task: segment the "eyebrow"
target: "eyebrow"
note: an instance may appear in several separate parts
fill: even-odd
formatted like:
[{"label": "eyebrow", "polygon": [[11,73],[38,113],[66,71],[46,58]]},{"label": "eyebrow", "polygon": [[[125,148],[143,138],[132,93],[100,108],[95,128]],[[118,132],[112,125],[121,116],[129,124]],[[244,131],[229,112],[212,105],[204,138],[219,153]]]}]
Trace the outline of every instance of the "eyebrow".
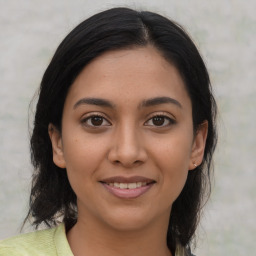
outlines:
[{"label": "eyebrow", "polygon": [[182,106],[180,102],[172,98],[168,97],[156,97],[154,98],[148,99],[143,101],[140,105],[140,107],[147,107],[163,104],[169,103],[174,104],[180,108],[182,108]]},{"label": "eyebrow", "polygon": [[81,105],[85,105],[84,104],[100,106],[104,107],[115,108],[115,105],[113,104],[109,101],[104,99],[98,98],[83,98],[81,99],[77,102],[75,104],[73,108],[74,109]]},{"label": "eyebrow", "polygon": [[[180,102],[172,98],[168,97],[156,97],[151,99],[143,100],[142,102],[139,106],[139,108],[148,107],[164,104],[169,103],[174,104],[180,108],[182,108],[182,106]],[[83,98],[78,101],[77,101],[73,107],[73,109],[76,109],[78,106],[83,105],[92,105],[106,107],[111,108],[115,108],[115,105],[109,101],[105,99],[99,98]]]}]

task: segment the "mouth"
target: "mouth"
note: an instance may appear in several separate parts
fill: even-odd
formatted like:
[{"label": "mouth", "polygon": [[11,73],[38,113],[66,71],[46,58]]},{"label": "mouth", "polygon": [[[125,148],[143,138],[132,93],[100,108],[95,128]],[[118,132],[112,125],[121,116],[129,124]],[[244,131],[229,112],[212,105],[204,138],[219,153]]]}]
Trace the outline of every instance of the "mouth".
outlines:
[{"label": "mouth", "polygon": [[133,189],[140,188],[140,187],[148,185],[150,183],[142,182],[126,183],[121,183],[116,182],[112,183],[104,183],[112,187],[115,187],[121,189]]},{"label": "mouth", "polygon": [[138,176],[134,177],[124,178],[126,177],[114,177],[110,178],[100,181],[100,182],[111,194],[116,196],[116,197],[129,199],[136,198],[142,195],[148,191],[156,182],[154,180],[143,177]]}]

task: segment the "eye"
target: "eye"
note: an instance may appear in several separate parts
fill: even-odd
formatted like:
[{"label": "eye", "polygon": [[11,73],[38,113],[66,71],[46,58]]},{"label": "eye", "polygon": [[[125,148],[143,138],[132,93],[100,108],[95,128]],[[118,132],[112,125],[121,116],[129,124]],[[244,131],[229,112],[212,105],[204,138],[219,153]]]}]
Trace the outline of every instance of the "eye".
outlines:
[{"label": "eye", "polygon": [[167,116],[161,115],[157,115],[155,116],[154,116],[148,120],[145,124],[147,126],[148,126],[165,127],[175,123],[175,120],[174,120]]},{"label": "eye", "polygon": [[99,115],[92,115],[88,117],[86,117],[86,118],[82,120],[82,123],[89,127],[94,127],[109,126],[111,125],[110,122],[107,121],[103,116]]}]

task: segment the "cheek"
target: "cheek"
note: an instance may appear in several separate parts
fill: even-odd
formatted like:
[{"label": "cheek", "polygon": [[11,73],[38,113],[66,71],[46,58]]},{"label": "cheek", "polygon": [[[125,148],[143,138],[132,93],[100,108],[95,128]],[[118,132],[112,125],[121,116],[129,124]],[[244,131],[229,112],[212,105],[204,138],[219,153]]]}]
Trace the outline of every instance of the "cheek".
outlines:
[{"label": "cheek", "polygon": [[192,140],[192,136],[184,136],[184,132],[181,136],[176,136],[160,141],[155,146],[155,161],[158,165],[160,172],[160,183],[164,192],[164,200],[167,200],[171,204],[178,197],[184,186],[187,179],[190,161],[191,148]]},{"label": "cheek", "polygon": [[69,180],[74,190],[74,185],[76,188],[80,184],[88,183],[95,178],[95,174],[98,168],[104,157],[104,150],[102,142],[100,143],[96,140],[92,140],[88,138],[81,136],[76,136],[67,138],[64,142],[64,156]]},{"label": "cheek", "polygon": [[165,156],[164,154],[163,157],[163,164],[161,167],[161,173],[160,184],[162,189],[162,193],[163,197],[162,198],[161,203],[166,205],[167,202],[167,208],[169,208],[179,196],[185,184],[187,179],[188,171],[187,164],[184,163],[187,161],[184,161],[183,157],[175,155],[169,154],[167,153],[172,153],[167,151]]},{"label": "cheek", "polygon": [[170,193],[172,193],[177,190],[178,194],[182,189],[186,181],[188,172],[189,159],[188,154],[184,154],[184,152],[179,153],[178,149],[171,149],[170,151],[166,150],[162,155],[160,160],[162,164],[160,167],[161,168],[162,180],[165,189],[173,191]]},{"label": "cheek", "polygon": [[169,136],[163,137],[160,141],[159,139],[153,143],[154,145],[154,153],[153,153],[159,164],[162,164],[164,169],[167,169],[175,171],[188,171],[190,160],[192,146],[193,136],[188,135],[187,136],[185,132],[183,133],[175,133],[171,136]]}]

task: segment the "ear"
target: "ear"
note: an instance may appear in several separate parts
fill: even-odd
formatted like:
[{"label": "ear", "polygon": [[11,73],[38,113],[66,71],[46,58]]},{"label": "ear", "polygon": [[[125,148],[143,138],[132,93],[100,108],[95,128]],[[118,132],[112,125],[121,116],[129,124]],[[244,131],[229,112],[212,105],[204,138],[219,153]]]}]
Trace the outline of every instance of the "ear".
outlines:
[{"label": "ear", "polygon": [[192,147],[190,162],[189,166],[189,170],[193,170],[194,169],[202,163],[204,155],[204,153],[206,142],[208,131],[208,121],[205,121],[201,124],[200,124],[196,132]]},{"label": "ear", "polygon": [[53,161],[55,164],[56,165],[61,168],[66,168],[66,165],[63,152],[63,147],[62,140],[60,132],[54,125],[50,123],[48,127],[48,131],[52,146],[53,157]]}]

